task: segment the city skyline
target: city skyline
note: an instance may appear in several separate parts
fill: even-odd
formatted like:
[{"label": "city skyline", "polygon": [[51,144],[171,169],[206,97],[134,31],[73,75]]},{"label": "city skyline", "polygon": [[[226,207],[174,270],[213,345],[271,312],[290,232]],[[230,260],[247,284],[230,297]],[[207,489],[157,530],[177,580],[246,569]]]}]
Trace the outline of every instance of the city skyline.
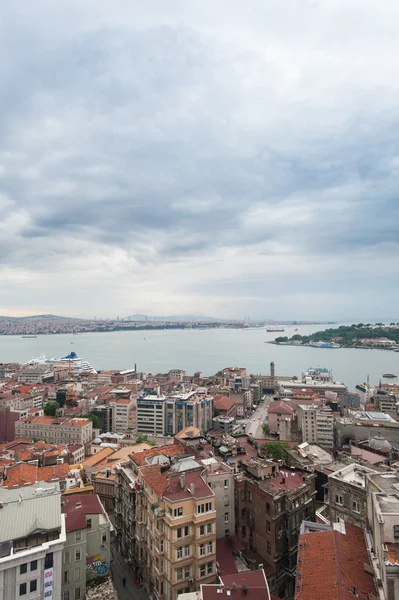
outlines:
[{"label": "city skyline", "polygon": [[239,319],[248,314],[252,319],[369,321],[395,318],[399,276],[397,221],[399,217],[397,127],[398,120],[396,62],[398,4],[387,0],[382,12],[374,2],[363,3],[361,10],[355,0],[298,3],[254,0],[249,6],[235,0],[210,4],[172,0],[167,6],[132,4],[126,0],[55,3],[49,0],[17,1],[3,8],[2,67],[4,93],[0,113],[0,265],[0,315],[11,316],[53,313],[87,318],[138,313],[153,315],[203,314],[225,319]]}]

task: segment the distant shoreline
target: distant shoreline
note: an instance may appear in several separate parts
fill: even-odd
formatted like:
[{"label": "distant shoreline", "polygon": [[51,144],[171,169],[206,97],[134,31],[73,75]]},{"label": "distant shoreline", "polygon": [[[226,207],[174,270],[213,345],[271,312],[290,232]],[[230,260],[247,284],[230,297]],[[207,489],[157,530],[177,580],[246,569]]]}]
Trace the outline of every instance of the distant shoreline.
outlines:
[{"label": "distant shoreline", "polygon": [[338,348],[320,347],[313,346],[309,344],[300,344],[285,342],[282,343],[272,340],[270,341],[265,341],[265,343],[274,345],[279,346],[289,346],[301,348],[311,348],[317,350],[323,349],[328,350],[345,350],[349,349],[372,350],[380,350],[392,352],[395,352],[395,350],[391,348],[384,347],[370,346],[361,345],[353,346],[354,345],[348,346],[342,345]]}]

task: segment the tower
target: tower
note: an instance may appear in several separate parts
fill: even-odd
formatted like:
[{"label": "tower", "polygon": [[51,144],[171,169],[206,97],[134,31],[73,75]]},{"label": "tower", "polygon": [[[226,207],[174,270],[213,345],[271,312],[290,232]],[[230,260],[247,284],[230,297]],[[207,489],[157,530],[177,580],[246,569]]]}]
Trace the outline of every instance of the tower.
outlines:
[{"label": "tower", "polygon": [[270,364],[270,375],[274,380],[275,376],[275,364],[273,360]]}]

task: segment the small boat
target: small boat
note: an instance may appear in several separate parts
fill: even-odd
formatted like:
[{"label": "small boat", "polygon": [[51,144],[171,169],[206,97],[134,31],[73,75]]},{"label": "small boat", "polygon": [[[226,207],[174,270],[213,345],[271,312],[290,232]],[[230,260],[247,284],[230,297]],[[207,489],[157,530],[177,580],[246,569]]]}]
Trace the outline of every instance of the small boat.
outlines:
[{"label": "small boat", "polygon": [[390,373],[384,373],[383,376],[383,378],[396,378],[397,376],[396,374]]}]

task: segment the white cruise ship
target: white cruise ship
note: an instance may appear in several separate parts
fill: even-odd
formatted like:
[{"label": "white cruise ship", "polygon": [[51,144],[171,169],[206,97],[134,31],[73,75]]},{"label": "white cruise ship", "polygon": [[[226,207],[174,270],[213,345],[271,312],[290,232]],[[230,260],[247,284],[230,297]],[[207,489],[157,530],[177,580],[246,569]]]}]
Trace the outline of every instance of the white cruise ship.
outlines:
[{"label": "white cruise ship", "polygon": [[71,353],[59,359],[55,358],[47,358],[44,354],[37,358],[33,358],[25,364],[26,366],[38,364],[43,364],[48,363],[56,365],[57,364],[66,364],[70,365],[72,371],[78,374],[84,374],[97,373],[93,366],[89,362],[78,357],[75,352],[71,352]]}]

